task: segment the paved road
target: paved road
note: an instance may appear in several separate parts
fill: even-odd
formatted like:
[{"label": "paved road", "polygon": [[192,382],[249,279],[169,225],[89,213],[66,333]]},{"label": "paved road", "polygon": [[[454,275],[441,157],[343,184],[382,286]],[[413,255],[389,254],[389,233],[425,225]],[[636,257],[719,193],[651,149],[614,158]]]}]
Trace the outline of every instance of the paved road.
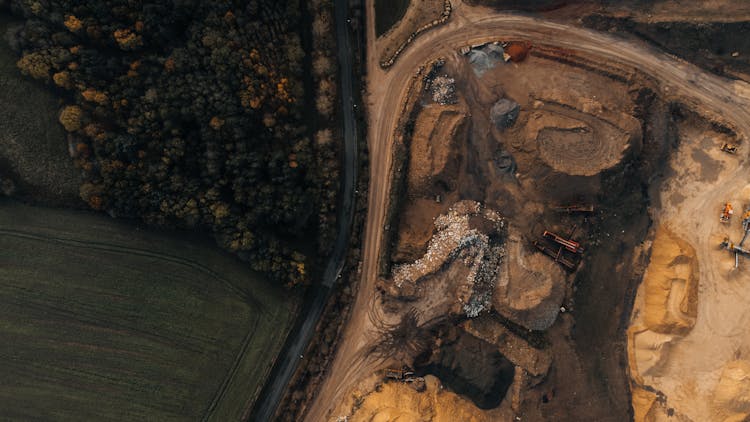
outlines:
[{"label": "paved road", "polygon": [[336,241],[322,278],[322,286],[314,288],[307,298],[297,325],[292,331],[283,351],[279,358],[263,391],[260,396],[252,417],[253,421],[269,421],[273,416],[283,396],[284,392],[300,362],[300,358],[310,341],[335,283],[340,276],[346,257],[346,253],[350,242],[355,202],[355,187],[357,175],[357,124],[354,112],[354,84],[351,42],[348,22],[348,0],[335,0],[335,19],[338,50],[338,60],[340,67],[340,89],[343,108],[343,122],[344,152],[341,185],[341,204],[339,209]]},{"label": "paved road", "polygon": [[[307,422],[331,421],[336,415],[330,413],[356,383],[377,369],[379,364],[367,356],[363,350],[377,338],[369,316],[377,302],[375,291],[379,251],[385,219],[390,179],[392,137],[404,97],[416,68],[432,58],[455,54],[459,48],[466,45],[505,39],[523,39],[579,51],[609,61],[636,68],[654,80],[663,98],[682,102],[733,128],[741,138],[750,139],[750,89],[747,84],[726,79],[705,72],[695,66],[640,43],[635,43],[606,34],[534,18],[491,12],[486,9],[469,7],[458,0],[454,1],[453,14],[448,23],[419,36],[388,71],[380,69],[374,26],[374,0],[367,0],[368,100],[368,144],[370,155],[370,182],[363,259],[363,277],[352,313],[328,375],[306,417]],[[684,228],[697,226],[696,216],[716,215],[715,207],[733,190],[741,189],[748,173],[747,162],[745,158],[741,166],[726,179],[717,181],[712,187],[701,192],[692,192],[678,215],[670,216],[671,225]],[[710,254],[715,248],[705,235],[709,227],[681,234],[694,245],[702,262],[710,262]],[[711,266],[701,264],[701,279],[720,277]]]}]

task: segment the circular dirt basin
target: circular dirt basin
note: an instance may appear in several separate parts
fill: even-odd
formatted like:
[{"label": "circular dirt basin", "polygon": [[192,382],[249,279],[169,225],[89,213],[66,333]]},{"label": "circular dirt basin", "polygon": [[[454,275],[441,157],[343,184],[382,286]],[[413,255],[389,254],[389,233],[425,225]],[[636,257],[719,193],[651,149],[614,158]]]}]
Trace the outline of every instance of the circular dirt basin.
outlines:
[{"label": "circular dirt basin", "polygon": [[589,128],[574,129],[570,130],[551,127],[547,127],[539,131],[537,139],[541,158],[555,170],[572,175],[591,176],[616,165],[622,158],[624,152],[629,145],[630,136],[626,133],[613,128],[603,128],[596,130]]}]

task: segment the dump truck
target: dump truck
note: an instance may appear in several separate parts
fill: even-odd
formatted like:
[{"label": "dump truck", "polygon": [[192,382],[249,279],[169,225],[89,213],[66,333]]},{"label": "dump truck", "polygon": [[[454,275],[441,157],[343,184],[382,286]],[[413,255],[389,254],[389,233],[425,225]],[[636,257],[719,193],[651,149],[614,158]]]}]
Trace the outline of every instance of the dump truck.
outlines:
[{"label": "dump truck", "polygon": [[731,204],[727,202],[725,204],[720,216],[720,222],[725,223],[729,223],[731,218],[733,214],[733,209]]}]

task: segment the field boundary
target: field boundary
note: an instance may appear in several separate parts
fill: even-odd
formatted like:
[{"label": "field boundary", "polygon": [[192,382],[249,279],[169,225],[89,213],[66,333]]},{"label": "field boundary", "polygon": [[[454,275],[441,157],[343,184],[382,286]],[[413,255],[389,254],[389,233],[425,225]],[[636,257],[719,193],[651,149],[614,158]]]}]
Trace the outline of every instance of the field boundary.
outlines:
[{"label": "field boundary", "polygon": [[[404,40],[393,53],[384,52],[382,56],[381,55],[380,66],[384,69],[386,69],[393,65],[404,50],[421,34],[432,28],[440,25],[444,23],[449,19],[452,12],[452,6],[449,0],[443,0],[443,10],[439,18],[432,21],[422,26],[410,34],[405,41]],[[395,29],[399,24],[399,21],[388,31],[380,36],[385,40]],[[402,20],[409,14],[408,8]]]},{"label": "field boundary", "polygon": [[41,235],[20,231],[0,228],[0,234],[21,238],[44,241],[48,241],[79,248],[89,248],[113,253],[130,254],[143,257],[148,257],[160,259],[165,261],[182,265],[195,269],[207,274],[223,283],[231,291],[249,304],[255,307],[262,307],[259,301],[255,298],[249,295],[238,288],[230,281],[223,277],[219,274],[207,267],[194,261],[174,255],[162,253],[151,252],[144,249],[134,248],[93,241],[82,241],[47,235]]}]

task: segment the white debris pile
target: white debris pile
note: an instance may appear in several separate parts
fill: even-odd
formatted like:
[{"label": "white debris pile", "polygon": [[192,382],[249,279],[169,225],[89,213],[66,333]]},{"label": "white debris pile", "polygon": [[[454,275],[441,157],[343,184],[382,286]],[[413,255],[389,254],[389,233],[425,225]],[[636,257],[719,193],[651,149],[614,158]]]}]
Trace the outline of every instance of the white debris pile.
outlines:
[{"label": "white debris pile", "polygon": [[442,75],[434,78],[430,85],[431,92],[433,101],[442,105],[455,104],[457,101],[457,97],[455,87],[455,79],[451,78],[446,75]]},{"label": "white debris pile", "polygon": [[501,246],[494,246],[484,249],[478,264],[476,268],[471,296],[463,308],[468,318],[473,318],[479,315],[483,311],[489,309],[491,303],[492,293],[494,290],[500,264],[505,255],[505,249]]},{"label": "white debris pile", "polygon": [[[499,244],[500,238],[499,233],[505,228],[504,219],[494,210],[482,209],[479,203],[472,201],[461,201],[453,206],[447,213],[436,218],[435,223],[437,232],[430,241],[426,254],[413,263],[397,266],[394,270],[394,282],[399,289],[404,283],[416,283],[422,278],[438,271],[448,262],[459,259],[469,270],[465,283],[460,286],[457,299],[468,317],[476,317],[484,310],[489,309],[500,262],[505,254],[504,248]],[[470,227],[470,217],[481,214],[483,218],[494,223],[494,236],[490,236]]]},{"label": "white debris pile", "polygon": [[396,266],[394,270],[394,281],[397,287],[401,287],[405,281],[415,283],[421,278],[438,270],[448,260],[454,252],[468,245],[467,238],[482,235],[469,227],[469,217],[479,212],[479,204],[472,201],[463,201],[458,203],[445,214],[436,218],[434,222],[437,232],[430,241],[425,255],[413,263]]}]

